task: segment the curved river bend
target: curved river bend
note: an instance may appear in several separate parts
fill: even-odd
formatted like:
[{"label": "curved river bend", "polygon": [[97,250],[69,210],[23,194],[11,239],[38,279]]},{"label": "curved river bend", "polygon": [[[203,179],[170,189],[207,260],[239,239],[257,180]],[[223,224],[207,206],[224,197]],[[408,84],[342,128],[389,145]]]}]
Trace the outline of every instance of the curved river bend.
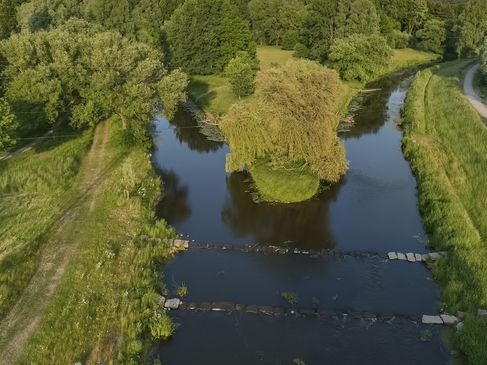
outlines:
[{"label": "curved river bend", "polygon": [[[252,189],[247,173],[225,174],[225,161],[228,145],[206,139],[190,116],[181,112],[170,122],[159,118],[155,123],[155,145],[154,162],[165,183],[165,198],[157,208],[158,215],[166,219],[181,234],[200,243],[242,244],[255,243],[307,248],[383,252],[426,252],[425,235],[417,206],[416,183],[401,150],[402,133],[397,125],[409,82],[403,75],[387,78],[377,85],[382,91],[363,96],[355,115],[356,124],[341,136],[346,148],[350,169],[342,182],[307,202],[289,205],[255,203],[252,198]],[[233,251],[191,250],[180,255],[166,267],[164,275],[168,288],[173,294],[178,284],[185,283],[189,289],[188,302],[228,302],[255,305],[286,306],[280,294],[287,291],[296,293],[300,307],[313,307],[339,314],[344,311],[403,314],[416,316],[437,313],[438,290],[424,265],[385,261],[377,257],[347,257],[331,256],[318,259],[286,255],[263,255]],[[173,339],[157,349],[158,355],[166,365],[207,364],[366,364],[446,364],[449,356],[440,341],[438,328],[419,325],[405,317],[382,321],[332,316],[327,321],[308,318],[274,317],[256,314],[201,312],[173,312],[175,321],[180,324]]]}]

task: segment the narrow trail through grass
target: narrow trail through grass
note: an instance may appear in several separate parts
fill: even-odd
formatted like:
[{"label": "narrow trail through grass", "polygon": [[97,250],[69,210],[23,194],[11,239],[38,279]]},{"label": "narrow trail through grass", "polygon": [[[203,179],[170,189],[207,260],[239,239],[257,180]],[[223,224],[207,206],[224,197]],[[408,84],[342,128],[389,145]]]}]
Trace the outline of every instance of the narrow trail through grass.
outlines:
[{"label": "narrow trail through grass", "polygon": [[0,359],[0,364],[10,364],[14,363],[37,326],[49,302],[56,290],[73,255],[77,248],[77,242],[69,242],[65,241],[64,231],[68,225],[75,225],[77,216],[81,207],[87,204],[92,210],[97,199],[98,187],[103,176],[103,172],[107,168],[106,149],[110,131],[109,123],[105,122],[99,125],[96,130],[92,146],[82,165],[78,182],[78,198],[67,208],[58,222],[53,234],[42,253],[39,265],[29,284],[15,305],[0,324],[0,352],[4,355]]}]

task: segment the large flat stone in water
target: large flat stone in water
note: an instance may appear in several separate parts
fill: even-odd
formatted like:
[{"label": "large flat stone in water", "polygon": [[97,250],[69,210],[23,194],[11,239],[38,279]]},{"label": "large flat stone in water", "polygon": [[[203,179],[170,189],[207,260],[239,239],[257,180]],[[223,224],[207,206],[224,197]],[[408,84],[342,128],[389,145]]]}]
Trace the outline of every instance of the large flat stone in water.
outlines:
[{"label": "large flat stone in water", "polygon": [[443,321],[441,317],[436,315],[423,315],[422,318],[422,323],[425,324],[429,324],[442,325],[443,323]]}]

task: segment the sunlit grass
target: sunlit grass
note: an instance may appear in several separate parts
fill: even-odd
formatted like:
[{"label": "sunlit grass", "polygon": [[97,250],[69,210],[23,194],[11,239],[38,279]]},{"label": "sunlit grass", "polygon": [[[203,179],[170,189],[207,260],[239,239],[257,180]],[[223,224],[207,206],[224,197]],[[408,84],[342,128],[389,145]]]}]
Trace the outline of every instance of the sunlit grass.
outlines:
[{"label": "sunlit grass", "polygon": [[[438,250],[448,250],[451,255],[431,267],[442,288],[442,297],[446,311],[454,313],[458,310],[475,312],[477,308],[487,307],[487,202],[485,195],[487,188],[487,129],[479,116],[462,94],[463,76],[470,64],[469,60],[449,63],[426,70],[418,74],[408,95],[405,107],[405,126],[404,151],[418,179],[419,204],[430,239],[431,246]],[[470,318],[463,331],[459,332],[458,343],[472,365],[487,364],[487,327],[485,319]]]},{"label": "sunlit grass", "polygon": [[[163,262],[169,255],[169,248],[166,243],[155,240],[138,239],[141,235],[159,238],[174,237],[174,231],[163,222],[155,218],[152,208],[155,201],[160,194],[160,182],[153,169],[148,153],[138,148],[129,148],[111,143],[106,154],[104,179],[100,183],[95,206],[86,202],[81,205],[72,222],[66,225],[60,234],[60,242],[75,244],[75,254],[69,267],[37,330],[24,351],[19,363],[32,364],[116,363],[131,364],[143,363],[142,354],[152,341],[165,339],[172,334],[175,328],[168,315],[158,304],[158,294],[165,294],[157,265]],[[131,190],[128,199],[125,193],[129,179]],[[121,140],[115,136],[111,140]]]},{"label": "sunlit grass", "polygon": [[[74,195],[72,186],[77,176],[81,162],[87,151],[91,141],[91,133],[87,131],[78,137],[68,141],[64,139],[52,139],[44,141],[35,149],[6,161],[0,162],[0,317],[4,316],[6,312],[13,304],[29,281],[38,264],[39,252],[53,226],[69,204]],[[64,130],[59,131],[61,135],[73,131]]]},{"label": "sunlit grass", "polygon": [[304,167],[292,165],[279,168],[275,168],[271,166],[265,161],[261,161],[250,167],[250,172],[259,193],[260,198],[265,201],[275,202],[290,203],[305,201],[313,197],[318,191],[320,183],[318,176],[311,171],[308,167]]},{"label": "sunlit grass", "polygon": [[293,58],[293,51],[286,50],[282,50],[282,49],[276,46],[257,46],[257,56],[259,60],[261,70],[264,70],[274,65],[283,65],[289,60]]}]

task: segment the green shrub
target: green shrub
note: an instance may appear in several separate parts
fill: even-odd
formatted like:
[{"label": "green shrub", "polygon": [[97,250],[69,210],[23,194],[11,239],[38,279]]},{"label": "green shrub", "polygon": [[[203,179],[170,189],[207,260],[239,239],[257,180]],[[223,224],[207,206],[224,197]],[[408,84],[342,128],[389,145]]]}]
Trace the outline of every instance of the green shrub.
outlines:
[{"label": "green shrub", "polygon": [[343,79],[350,81],[355,80],[362,82],[369,81],[382,72],[389,66],[392,58],[392,50],[383,37],[376,35],[369,35],[355,34],[351,36],[335,40],[330,49],[329,57],[332,67],[338,70]]},{"label": "green shrub", "polygon": [[230,60],[225,70],[225,76],[229,79],[232,86],[233,93],[238,97],[247,96],[253,93],[254,89],[255,79],[255,73],[251,65],[247,62],[246,58],[240,55],[238,55]]},{"label": "green shrub", "polygon": [[396,49],[404,49],[408,47],[409,47],[411,41],[411,37],[408,33],[399,31],[394,31],[392,35],[393,43],[393,48]]},{"label": "green shrub", "polygon": [[299,40],[299,32],[294,30],[287,30],[282,39],[281,44],[282,49],[287,50],[293,50],[296,45],[298,44]]},{"label": "green shrub", "polygon": [[301,43],[297,43],[294,47],[294,51],[293,56],[297,58],[308,58],[309,56],[309,50],[305,45]]},{"label": "green shrub", "polygon": [[446,39],[446,30],[444,22],[436,19],[432,19],[425,22],[424,26],[416,32],[416,36],[418,40],[419,44],[419,48],[425,51],[429,51],[441,54],[444,52],[445,43]]}]

